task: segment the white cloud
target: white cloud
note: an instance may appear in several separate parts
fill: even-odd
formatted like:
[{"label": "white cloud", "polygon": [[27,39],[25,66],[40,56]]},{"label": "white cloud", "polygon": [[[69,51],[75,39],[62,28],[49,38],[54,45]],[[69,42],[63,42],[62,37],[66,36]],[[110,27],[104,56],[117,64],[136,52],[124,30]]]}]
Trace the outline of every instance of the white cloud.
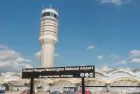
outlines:
[{"label": "white cloud", "polygon": [[116,64],[125,65],[127,64],[126,60],[123,60],[118,63]]},{"label": "white cloud", "polygon": [[121,5],[121,0],[101,0],[101,4],[107,3],[111,3],[117,5]]},{"label": "white cloud", "polygon": [[[110,68],[106,65],[102,65],[100,68],[100,70],[107,72],[111,70],[112,70],[114,69]],[[115,69],[127,70],[131,71],[132,69],[128,67],[126,68],[117,68]]]},{"label": "white cloud", "polygon": [[89,45],[87,49],[90,50],[95,48],[95,46],[91,45],[90,47]]},{"label": "white cloud", "polygon": [[117,69],[125,70],[132,71],[132,69],[130,68],[119,68]]},{"label": "white cloud", "polygon": [[125,65],[127,64],[126,60],[123,60],[119,63]]},{"label": "white cloud", "polygon": [[16,60],[16,62],[31,62],[31,60],[27,59],[24,58],[19,56]]},{"label": "white cloud", "polygon": [[7,47],[3,45],[0,45],[0,49],[7,49]]},{"label": "white cloud", "polygon": [[131,62],[134,63],[140,63],[140,59],[132,59]]},{"label": "white cloud", "polygon": [[60,54],[56,53],[55,52],[55,56],[60,56]]},{"label": "white cloud", "polygon": [[37,58],[41,58],[40,57],[41,52],[40,51],[36,53],[35,52],[35,57]]},{"label": "white cloud", "polygon": [[124,3],[126,4],[129,4],[132,0],[128,0]]},{"label": "white cloud", "polygon": [[96,57],[100,60],[104,58],[102,57],[104,56],[100,55]]},{"label": "white cloud", "polygon": [[140,50],[133,50],[129,52],[129,57],[133,58],[136,57],[140,57]]},{"label": "white cloud", "polygon": [[133,69],[129,68],[124,68],[127,70],[131,71]]},{"label": "white cloud", "polygon": [[13,50],[8,49],[8,47],[1,45],[0,46],[0,47],[4,49],[0,49],[0,71],[5,71],[3,72],[10,71],[21,71],[22,68],[29,67],[33,67],[31,65],[26,63],[27,62],[31,62],[31,60],[23,58],[20,53],[17,52]]},{"label": "white cloud", "polygon": [[[36,53],[33,55],[37,58],[40,58],[41,51],[40,53],[40,51]],[[60,54],[56,53],[55,52],[54,56],[60,56]]]},{"label": "white cloud", "polygon": [[108,66],[105,65],[101,67],[103,68],[99,69],[106,72],[111,70],[113,69],[108,67]]},{"label": "white cloud", "polygon": [[109,57],[114,60],[119,60],[121,57],[119,55],[115,54],[111,54]]},{"label": "white cloud", "polygon": [[133,0],[97,0],[100,1],[101,4],[110,3],[116,5],[128,4]]}]

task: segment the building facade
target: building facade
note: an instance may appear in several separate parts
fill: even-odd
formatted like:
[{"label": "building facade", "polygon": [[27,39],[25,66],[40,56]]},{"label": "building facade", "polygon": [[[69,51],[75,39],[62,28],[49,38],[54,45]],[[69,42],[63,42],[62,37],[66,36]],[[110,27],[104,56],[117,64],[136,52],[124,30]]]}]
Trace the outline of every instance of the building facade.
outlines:
[{"label": "building facade", "polygon": [[[108,91],[113,93],[111,94],[119,94],[122,92],[126,94],[139,93],[140,93],[140,70],[136,70],[132,71],[120,69],[110,71],[106,72],[102,71],[98,69],[94,70],[96,71],[95,78],[85,78],[85,82],[86,90],[89,90],[93,92],[93,94],[97,94],[101,92],[106,92]],[[70,78],[62,79],[64,78],[57,79],[59,78],[55,79],[54,78],[52,79],[49,78],[45,79],[35,79],[35,88],[42,86],[42,91],[60,91],[66,89],[66,88],[69,89],[73,91],[75,87],[76,89],[78,91],[81,85],[81,79],[79,78]],[[10,89],[16,90],[18,88],[13,86],[22,85],[29,83],[31,81],[28,79],[22,79],[21,77],[21,73],[11,73],[11,75],[1,74],[0,79],[2,83],[0,84],[7,83],[12,83],[10,84],[14,87]],[[25,87],[21,87],[21,89],[25,89]]]}]

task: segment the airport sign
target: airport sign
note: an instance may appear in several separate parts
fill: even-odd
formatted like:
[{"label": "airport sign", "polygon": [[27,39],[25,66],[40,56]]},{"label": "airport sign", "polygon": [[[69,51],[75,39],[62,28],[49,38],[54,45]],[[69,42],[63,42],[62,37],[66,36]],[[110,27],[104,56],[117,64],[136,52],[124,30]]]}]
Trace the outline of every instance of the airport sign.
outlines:
[{"label": "airport sign", "polygon": [[95,77],[95,67],[93,66],[70,66],[68,67],[59,67],[43,68],[26,68],[22,69],[22,78],[80,78],[84,77],[85,78],[91,78]]}]

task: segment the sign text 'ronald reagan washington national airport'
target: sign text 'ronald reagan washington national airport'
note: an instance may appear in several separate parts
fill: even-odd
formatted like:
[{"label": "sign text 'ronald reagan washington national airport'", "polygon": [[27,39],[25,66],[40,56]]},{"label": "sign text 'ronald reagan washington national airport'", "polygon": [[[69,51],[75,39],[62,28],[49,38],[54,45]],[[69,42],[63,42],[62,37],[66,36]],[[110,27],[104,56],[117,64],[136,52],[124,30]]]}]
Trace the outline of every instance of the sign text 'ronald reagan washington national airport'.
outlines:
[{"label": "sign text 'ronald reagan washington national airport'", "polygon": [[74,78],[89,77],[95,77],[95,70],[94,66],[71,66],[69,67],[61,67],[45,68],[26,68],[22,70],[22,78]]}]

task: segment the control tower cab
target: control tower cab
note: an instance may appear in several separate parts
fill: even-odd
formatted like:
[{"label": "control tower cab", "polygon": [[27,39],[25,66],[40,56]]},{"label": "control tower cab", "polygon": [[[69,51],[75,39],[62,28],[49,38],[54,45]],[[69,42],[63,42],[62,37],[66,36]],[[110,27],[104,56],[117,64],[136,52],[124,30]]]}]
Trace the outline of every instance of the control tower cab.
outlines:
[{"label": "control tower cab", "polygon": [[40,61],[40,65],[42,68],[45,67],[53,67],[54,63],[54,47],[56,44],[58,40],[57,38],[58,28],[58,14],[56,10],[50,8],[48,9],[49,8],[42,10],[41,18],[40,33],[40,38],[39,38],[41,45],[41,54]]}]

